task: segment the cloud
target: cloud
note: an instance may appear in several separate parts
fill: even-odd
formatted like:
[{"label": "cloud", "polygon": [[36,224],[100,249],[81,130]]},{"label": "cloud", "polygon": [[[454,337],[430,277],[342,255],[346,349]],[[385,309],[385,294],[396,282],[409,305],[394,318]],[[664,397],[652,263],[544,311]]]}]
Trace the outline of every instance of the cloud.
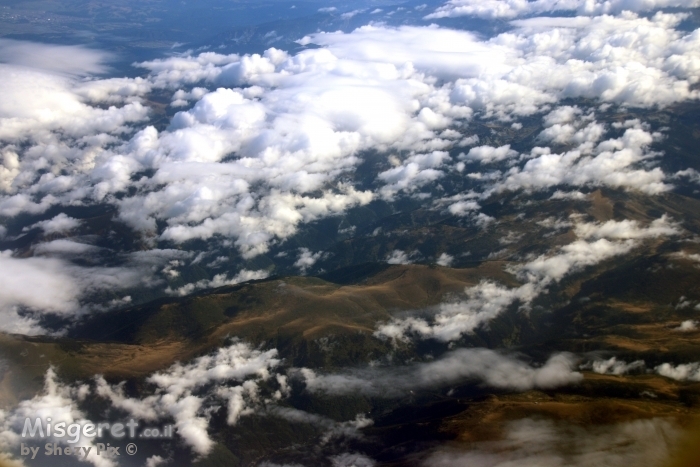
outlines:
[{"label": "cloud", "polygon": [[407,341],[412,335],[421,338],[433,338],[443,341],[450,341],[458,339],[463,333],[468,333],[491,320],[503,312],[507,307],[516,302],[528,303],[537,296],[539,291],[533,283],[527,283],[517,288],[510,289],[488,281],[483,281],[477,285],[464,289],[468,300],[441,304],[433,311],[434,315],[430,320],[417,317],[411,317],[393,320],[387,323],[379,324],[375,336]]},{"label": "cloud", "polygon": [[[46,373],[43,393],[29,399],[22,401],[13,409],[8,412],[0,411],[0,448],[6,452],[19,452],[20,441],[28,442],[22,435],[26,419],[31,420],[33,424],[37,418],[41,419],[45,427],[49,421],[55,428],[58,423],[63,422],[66,426],[76,423],[82,426],[88,423],[95,425],[95,422],[90,421],[78,407],[78,403],[89,391],[88,385],[80,385],[73,387],[62,384],[57,378],[55,370],[52,366]],[[78,434],[78,440],[73,444],[67,444],[68,440],[73,441],[76,437],[72,436],[62,437],[48,436],[41,441],[40,449],[43,450],[43,442],[52,442],[69,446],[80,446],[92,449],[84,459],[97,467],[112,467],[118,464],[106,453],[97,454],[97,449],[92,438],[83,436],[82,429]]]},{"label": "cloud", "polygon": [[454,215],[461,216],[465,216],[479,210],[480,206],[477,202],[473,201],[459,201],[448,206],[448,212]]},{"label": "cloud", "polygon": [[8,39],[2,38],[0,42],[0,62],[15,65],[71,75],[91,75],[104,73],[108,70],[104,63],[112,58],[112,54],[102,51],[89,49],[82,46],[73,46],[50,44],[46,44]]},{"label": "cloud", "polygon": [[450,160],[449,153],[442,151],[435,151],[429,154],[422,154],[411,156],[398,166],[380,173],[377,178],[386,184],[380,190],[381,196],[385,199],[392,200],[396,194],[402,191],[411,192],[419,188],[444,176],[444,172],[437,169],[443,166],[444,162]]},{"label": "cloud", "polygon": [[[638,360],[628,363],[618,360],[614,357],[607,360],[597,360],[581,365],[579,369],[591,370],[597,373],[602,374],[623,375],[631,372],[644,371],[651,372],[651,370],[647,370],[644,360]],[[679,381],[700,381],[700,362],[675,365],[670,363],[664,363],[653,368],[653,371],[662,376]],[[694,321],[686,321],[676,330],[683,331],[688,331],[696,329]]]},{"label": "cloud", "polygon": [[700,381],[700,365],[699,361],[694,363],[680,364],[675,366],[669,363],[664,363],[656,367],[655,370],[659,375],[679,381]]},{"label": "cloud", "polygon": [[188,257],[190,253],[174,250],[152,250],[123,255],[124,265],[119,267],[85,267],[74,264],[63,258],[94,251],[94,247],[65,240],[59,240],[37,245],[35,253],[58,257],[37,256],[26,258],[13,257],[10,251],[0,252],[0,274],[5,278],[0,284],[0,314],[2,321],[0,327],[3,331],[26,334],[36,334],[44,331],[38,324],[38,319],[42,314],[52,313],[67,318],[75,318],[91,310],[90,295],[107,290],[113,291],[134,287],[152,287],[162,281],[155,275],[158,268],[174,258]]},{"label": "cloud", "polygon": [[35,228],[40,228],[47,234],[67,232],[76,228],[80,225],[80,220],[72,218],[63,213],[60,213],[52,219],[38,222],[23,229],[25,231]]},{"label": "cloud", "polygon": [[545,228],[556,230],[567,229],[575,225],[570,221],[562,219],[558,219],[552,216],[551,216],[537,222],[537,224]]},{"label": "cloud", "polygon": [[604,141],[595,146],[584,143],[576,149],[559,154],[552,154],[548,149],[527,161],[523,167],[513,167],[503,175],[502,179],[493,185],[487,192],[516,191],[522,189],[529,191],[542,190],[562,185],[577,187],[590,186],[605,186],[637,190],[650,195],[658,194],[670,189],[671,185],[664,183],[666,176],[658,167],[650,170],[635,167],[640,163],[658,156],[658,153],[647,153],[648,147],[654,140],[655,136],[641,129],[631,128],[626,130],[622,137]]},{"label": "cloud", "polygon": [[549,199],[575,200],[581,201],[587,199],[587,195],[579,191],[565,192],[560,190],[556,190]]},{"label": "cloud", "polygon": [[253,280],[260,280],[269,277],[269,272],[262,270],[251,270],[243,269],[230,279],[228,278],[227,274],[217,274],[211,280],[205,279],[198,281],[194,283],[190,283],[173,290],[169,287],[164,291],[170,295],[185,296],[197,290],[216,288],[230,285],[234,285]]},{"label": "cloud", "polygon": [[449,0],[446,4],[442,5],[434,12],[426,16],[425,19],[434,19],[450,17],[472,16],[488,19],[503,18],[507,19],[544,13],[573,11],[581,15],[597,15],[615,13],[619,13],[625,10],[639,12],[671,7],[693,8],[700,6],[700,2],[696,0],[647,0],[643,1],[625,0],[538,0],[531,1],[522,0]]},{"label": "cloud", "polygon": [[674,329],[681,332],[689,332],[694,331],[698,329],[698,321],[692,320],[685,320],[679,325],[680,326]]},{"label": "cloud", "polygon": [[205,96],[209,91],[205,88],[199,87],[195,87],[187,92],[181,89],[180,89],[173,94],[172,99],[170,105],[172,107],[183,107],[188,105],[191,100],[198,100]]},{"label": "cloud", "polygon": [[38,256],[47,255],[45,256],[54,257],[68,256],[70,257],[87,255],[85,254],[99,252],[101,249],[95,246],[66,239],[58,239],[50,242],[40,243],[33,247],[34,254]]},{"label": "cloud", "polygon": [[552,256],[541,256],[523,265],[517,272],[520,277],[529,279],[543,284],[547,284],[553,281],[559,281],[567,275],[573,272],[579,271],[585,267],[597,264],[607,259],[628,253],[636,245],[630,241],[616,243],[603,238],[592,242],[588,242],[581,240],[576,241],[561,248],[560,253]]},{"label": "cloud", "polygon": [[454,257],[444,252],[437,258],[436,263],[437,264],[444,267],[450,267],[454,261]]},{"label": "cloud", "polygon": [[612,467],[624,467],[630,465],[643,465],[651,467],[660,467],[666,464],[681,438],[682,430],[673,422],[659,418],[608,425],[579,426],[566,422],[558,422],[547,420],[535,420],[527,418],[507,423],[503,437],[499,440],[474,443],[470,450],[444,447],[437,449],[426,458],[423,465],[434,467],[445,467],[459,465],[467,465],[475,467],[539,466],[556,467],[581,467],[593,465],[604,465]]},{"label": "cloud", "polygon": [[684,251],[679,251],[681,252],[672,253],[670,256],[677,259],[684,259],[689,260],[695,262],[700,262],[700,254],[693,253],[689,253]]},{"label": "cloud", "polygon": [[[276,349],[265,351],[252,349],[248,344],[237,342],[229,346],[220,348],[214,353],[198,358],[187,364],[177,363],[166,370],[152,375],[145,380],[155,386],[154,393],[139,399],[126,396],[122,384],[113,386],[101,377],[96,378],[96,393],[111,402],[113,406],[141,420],[152,421],[172,417],[179,437],[198,455],[205,455],[212,449],[214,442],[207,433],[209,413],[204,403],[209,400],[226,402],[227,422],[234,426],[241,416],[253,413],[257,405],[262,402],[259,386],[256,381],[269,379],[272,371],[280,364]],[[213,383],[216,389],[203,390]]]},{"label": "cloud", "polygon": [[[0,214],[40,213],[54,205],[106,202],[119,208],[119,219],[146,237],[179,243],[216,236],[232,237],[246,259],[266,252],[273,243],[295,234],[300,224],[335,215],[380,196],[390,200],[402,192],[411,193],[442,178],[450,147],[468,139],[456,129],[476,115],[511,121],[514,116],[536,114],[565,98],[591,98],[633,106],[656,106],[698,97],[690,88],[700,69],[697,36],[675,29],[684,16],[659,14],[649,18],[627,14],[614,17],[529,19],[514,23],[515,29],[485,40],[469,32],[432,27],[366,25],[349,33],[316,33],[300,39],[300,45],[317,45],[292,55],[274,48],[252,55],[206,53],[171,57],[142,63],[148,77],[81,80],[17,65],[1,65],[5,84],[0,105],[2,156]],[[655,194],[670,189],[661,170],[637,167],[657,155],[646,150],[656,136],[640,128],[627,128],[624,137],[597,144],[604,128],[570,105],[547,114],[544,140],[581,144],[569,153],[531,152],[523,167],[514,166],[501,177],[493,174],[468,174],[489,184],[486,190],[541,190],[560,185],[625,187]],[[359,191],[344,178],[368,151],[407,151],[401,165],[377,174],[377,191]],[[177,113],[164,131],[142,125],[149,111],[141,102],[142,95],[157,87],[173,90],[173,103],[197,101],[192,108]],[[513,155],[505,146],[487,151],[485,146],[471,149],[466,159],[494,162]],[[32,141],[28,149],[18,150],[19,141]]]},{"label": "cloud", "polygon": [[588,142],[588,145],[598,142],[606,133],[606,127],[602,124],[595,122],[587,122],[591,119],[586,119],[563,124],[557,123],[550,125],[540,132],[536,139],[543,142],[549,142],[557,144],[575,144],[582,145]]},{"label": "cloud", "polygon": [[673,178],[678,179],[686,178],[695,183],[700,183],[700,173],[694,169],[690,168],[676,172],[673,176]]},{"label": "cloud", "polygon": [[628,363],[618,360],[615,356],[607,360],[596,360],[580,366],[580,369],[589,369],[596,373],[601,374],[623,375],[635,371],[644,371],[646,367],[644,360],[638,360]]},{"label": "cloud", "polygon": [[401,250],[393,250],[387,258],[386,261],[389,264],[410,264],[413,262],[410,258],[411,255]]},{"label": "cloud", "polygon": [[518,288],[508,288],[489,281],[483,281],[477,285],[465,289],[468,300],[441,304],[436,310],[430,322],[422,318],[411,317],[402,319],[395,319],[378,327],[377,335],[405,341],[412,334],[424,338],[433,338],[443,341],[451,341],[457,339],[464,333],[469,333],[498,316],[511,305],[518,302],[526,306],[535,298],[545,291],[547,286],[562,279],[566,275],[615,256],[629,252],[634,245],[630,243],[613,243],[603,239],[592,243],[578,241],[561,248],[560,253],[549,257],[542,256],[517,268],[517,276],[526,282]]},{"label": "cloud", "polygon": [[377,397],[399,397],[413,390],[421,390],[442,388],[471,381],[475,381],[490,387],[522,391],[534,388],[547,389],[580,382],[583,376],[572,370],[575,360],[568,354],[554,354],[542,367],[533,367],[523,362],[487,349],[460,349],[448,353],[432,362],[414,364],[403,367],[372,367],[342,373],[318,374],[309,369],[301,369],[300,374],[304,380],[308,391],[334,395],[359,393]]},{"label": "cloud", "polygon": [[320,259],[324,258],[325,255],[323,251],[312,253],[309,249],[305,248],[299,248],[299,256],[295,263],[294,262],[294,267],[298,267],[302,274],[306,274],[306,271],[316,263]]},{"label": "cloud", "polygon": [[582,111],[578,106],[567,106],[558,107],[544,116],[543,123],[545,127],[570,123],[576,120],[579,115],[581,115]]},{"label": "cloud", "polygon": [[363,414],[356,415],[355,419],[342,422],[338,422],[324,416],[290,407],[277,405],[271,405],[266,407],[266,411],[263,415],[274,416],[293,423],[302,423],[312,425],[320,429],[323,433],[320,442],[322,446],[332,440],[344,437],[349,438],[361,438],[359,430],[368,426],[371,426],[374,422]]},{"label": "cloud", "polygon": [[364,455],[356,453],[344,453],[339,455],[331,457],[332,467],[373,467],[377,464],[374,460]]},{"label": "cloud", "polygon": [[157,455],[154,455],[149,457],[146,461],[145,467],[157,467],[159,466],[167,463],[167,459],[166,459],[161,456]]},{"label": "cloud", "polygon": [[340,15],[342,19],[346,19],[344,20],[350,19],[358,14],[366,10],[357,9],[342,14]]},{"label": "cloud", "polygon": [[4,271],[3,275],[4,279],[0,284],[0,310],[3,316],[2,325],[3,331],[28,334],[37,332],[36,324],[32,319],[21,317],[18,313],[20,307],[26,307],[59,314],[67,314],[75,312],[79,307],[78,299],[81,291],[77,282],[71,277],[65,273],[65,264],[60,260],[48,258],[31,258],[23,259],[13,258],[8,251],[0,253],[0,271]]},{"label": "cloud", "polygon": [[[127,124],[144,121],[148,115],[148,109],[135,99],[120,107],[99,108],[90,105],[81,93],[96,85],[89,82],[82,82],[72,78],[14,65],[0,64],[0,72],[4,85],[0,93],[0,129],[0,141],[7,143],[17,143],[27,139],[37,144],[33,150],[23,152],[31,158],[21,161],[21,166],[26,166],[35,161],[38,155],[60,157],[55,163],[64,160],[67,155],[85,155],[86,151],[74,147],[77,138],[103,134],[121,134],[127,132]],[[58,144],[57,148],[51,148],[48,143]],[[62,140],[70,144],[70,148],[62,144]],[[56,151],[55,155],[46,151]]]},{"label": "cloud", "polygon": [[689,307],[692,305],[692,301],[688,299],[684,296],[681,296],[678,301],[678,302],[675,306],[676,311],[677,310],[684,309]]},{"label": "cloud", "polygon": [[561,247],[553,254],[540,256],[520,265],[512,265],[507,269],[523,283],[519,287],[508,288],[494,282],[485,280],[476,285],[464,288],[466,299],[442,304],[424,312],[429,318],[414,316],[404,318],[395,318],[378,326],[375,336],[407,341],[412,337],[424,339],[431,338],[446,342],[459,339],[462,334],[472,332],[501,314],[509,307],[517,303],[523,308],[527,308],[534,299],[547,291],[548,286],[561,281],[564,277],[614,257],[628,253],[637,246],[639,239],[680,234],[678,227],[665,216],[654,221],[647,227],[639,227],[635,221],[610,221],[604,224],[580,224],[574,229],[585,237],[598,238],[593,241],[580,239]]},{"label": "cloud", "polygon": [[512,159],[519,154],[515,151],[510,149],[510,145],[505,145],[497,148],[484,145],[486,146],[481,146],[470,149],[469,153],[465,155],[460,155],[458,159],[473,162],[478,162],[481,164],[487,164],[502,161],[508,159]]},{"label": "cloud", "polygon": [[679,235],[682,231],[681,227],[676,223],[671,221],[667,215],[663,215],[662,217],[651,222],[648,227],[640,227],[639,222],[633,220],[613,221],[612,220],[601,224],[589,223],[580,223],[575,226],[576,235],[581,238],[637,239],[648,238],[657,238],[663,236],[672,236]]}]

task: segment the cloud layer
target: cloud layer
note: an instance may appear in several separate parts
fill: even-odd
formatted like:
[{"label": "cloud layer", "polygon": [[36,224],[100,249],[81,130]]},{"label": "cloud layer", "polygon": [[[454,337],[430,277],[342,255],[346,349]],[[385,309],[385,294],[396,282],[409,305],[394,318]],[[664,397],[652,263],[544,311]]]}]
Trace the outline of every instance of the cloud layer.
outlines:
[{"label": "cloud layer", "polygon": [[558,423],[546,420],[522,419],[508,424],[503,438],[497,441],[477,443],[473,450],[438,449],[426,459],[423,465],[434,467],[465,465],[476,467],[505,467],[515,465],[526,467],[580,467],[594,465],[603,465],[613,467],[623,467],[629,465],[643,465],[653,467],[665,465],[681,437],[679,426],[662,419],[641,420],[605,426],[581,427],[563,422]]},{"label": "cloud layer", "polygon": [[471,381],[495,388],[522,391],[535,388],[546,389],[577,383],[583,379],[581,375],[573,370],[575,360],[572,355],[564,354],[553,355],[542,367],[533,367],[523,362],[487,349],[460,349],[448,353],[433,362],[416,364],[403,367],[371,367],[366,369],[334,374],[318,374],[309,369],[301,369],[300,373],[304,380],[308,391],[334,395],[359,393],[377,397],[394,397],[406,395],[409,391],[442,388]]}]

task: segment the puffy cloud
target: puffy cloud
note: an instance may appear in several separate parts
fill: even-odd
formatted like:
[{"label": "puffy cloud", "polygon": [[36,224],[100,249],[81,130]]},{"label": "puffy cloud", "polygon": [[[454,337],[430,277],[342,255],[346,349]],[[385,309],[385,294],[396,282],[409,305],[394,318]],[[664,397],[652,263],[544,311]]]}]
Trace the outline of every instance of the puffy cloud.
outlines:
[{"label": "puffy cloud", "polygon": [[[561,90],[561,97],[586,97],[607,101],[645,107],[656,105],[666,105],[679,100],[697,97],[697,93],[689,89],[688,84],[698,80],[694,70],[698,64],[697,57],[688,47],[697,41],[696,32],[685,35],[674,28],[685,18],[684,14],[658,14],[646,19],[627,12],[619,16],[600,16],[592,18],[534,18],[512,22],[517,28],[515,35],[503,34],[498,41],[527,41],[531,45],[523,47],[531,58],[548,56],[557,63],[545,79],[548,85]],[[571,76],[567,83],[558,80],[565,75]],[[689,55],[681,60],[677,55]],[[637,41],[633,46],[630,40]]]},{"label": "puffy cloud", "polygon": [[549,126],[542,131],[538,136],[538,140],[543,141],[552,142],[556,144],[569,144],[573,143],[581,145],[585,143],[593,144],[599,141],[606,133],[606,129],[604,125],[594,122],[587,123],[583,122],[574,122],[576,123],[554,124]]},{"label": "puffy cloud", "polygon": [[[170,417],[174,419],[178,436],[199,455],[207,455],[214,443],[208,435],[208,411],[205,406],[207,399],[227,401],[228,423],[234,425],[241,416],[252,413],[257,404],[261,402],[257,380],[268,380],[272,370],[280,364],[276,349],[265,351],[256,350],[244,343],[238,342],[221,348],[212,354],[200,357],[187,364],[177,363],[164,371],[153,374],[146,381],[155,385],[154,394],[138,399],[126,396],[122,385],[112,386],[101,377],[96,378],[96,393],[110,401],[113,406],[139,419],[151,421]],[[213,391],[199,391],[204,387],[214,382],[218,387]]]},{"label": "puffy cloud", "polygon": [[558,219],[554,217],[549,217],[541,221],[538,221],[537,224],[543,227],[556,230],[568,229],[574,225],[573,222],[561,219]]},{"label": "puffy cloud", "polygon": [[586,200],[588,196],[579,191],[565,192],[560,190],[556,190],[552,195],[550,199],[574,200]]},{"label": "puffy cloud", "polygon": [[[75,75],[105,71],[101,64],[106,54],[70,46],[55,46],[13,41],[9,45],[4,39],[0,47],[1,53],[9,56],[8,63],[0,64],[0,75],[4,84],[0,92],[0,151],[2,162],[0,169],[0,215],[12,217],[21,212],[41,213],[54,204],[72,204],[89,197],[91,190],[88,174],[105,155],[107,148],[133,129],[131,125],[147,120],[150,110],[140,102],[140,97],[152,88],[143,78],[119,78],[103,80],[79,79]],[[26,51],[32,54],[21,58]]]},{"label": "puffy cloud", "polygon": [[[458,79],[450,96],[453,103],[467,106],[481,112],[486,118],[497,117],[504,120],[508,120],[511,114],[518,116],[526,116],[536,113],[541,108],[556,101],[556,97],[548,90],[543,90],[533,87],[531,83],[526,84],[502,78],[495,72],[492,80],[487,80],[480,78]],[[519,51],[513,49],[510,53],[518,53]]]},{"label": "puffy cloud", "polygon": [[487,349],[460,349],[448,353],[432,362],[415,364],[404,367],[375,367],[343,373],[329,374],[318,374],[309,369],[300,370],[308,391],[330,394],[353,394],[360,393],[374,396],[395,397],[405,394],[412,390],[419,390],[441,388],[470,381],[476,381],[491,387],[522,391],[534,388],[552,388],[579,382],[583,376],[572,370],[575,360],[568,354],[554,354],[542,367],[533,367],[523,362]]},{"label": "puffy cloud", "polygon": [[[481,74],[462,74],[454,84],[451,96],[452,103],[466,105],[487,115],[508,120],[512,115],[530,115],[565,97],[581,97],[642,107],[664,105],[698,96],[697,92],[690,89],[689,85],[697,80],[697,68],[700,64],[700,57],[689,47],[698,40],[695,33],[685,35],[674,28],[685,16],[658,14],[649,19],[627,13],[616,17],[604,16],[590,18],[548,17],[514,21],[515,29],[492,38],[485,42],[493,48],[494,54],[489,60],[492,65],[482,70]],[[534,4],[522,1],[523,5]]]},{"label": "puffy cloud", "polygon": [[167,459],[166,459],[161,456],[157,455],[154,455],[149,457],[146,461],[145,467],[157,467],[159,466],[167,463]]},{"label": "puffy cloud", "polygon": [[[32,445],[22,435],[26,420],[30,420],[33,426],[37,418],[41,420],[44,427],[50,422],[53,427],[62,422],[67,426],[76,423],[82,426],[89,423],[95,426],[95,422],[90,421],[78,407],[78,401],[82,399],[89,390],[87,385],[73,387],[63,384],[58,380],[54,368],[49,368],[45,376],[44,392],[30,399],[21,401],[15,408],[8,412],[0,411],[0,448],[6,452],[19,452],[19,443],[23,442]],[[67,437],[57,437],[53,435],[40,438],[36,435],[41,444],[40,449],[43,450],[43,443],[52,442],[69,446],[79,446],[91,449],[83,459],[97,467],[111,467],[117,465],[114,459],[107,453],[98,454],[93,438],[84,436],[82,428],[76,437],[67,432]]]},{"label": "puffy cloud", "polygon": [[187,92],[181,89],[177,91],[173,94],[172,100],[170,105],[173,107],[180,107],[188,105],[189,101],[194,100],[198,100],[205,96],[209,91],[205,88],[200,87],[196,87],[191,90]]},{"label": "puffy cloud", "polygon": [[320,251],[313,254],[309,249],[305,248],[301,248],[299,251],[299,256],[297,260],[294,264],[295,267],[299,268],[302,274],[305,274],[308,268],[312,267],[318,260],[324,258],[324,252]]},{"label": "puffy cloud", "polygon": [[646,368],[644,360],[638,360],[628,363],[618,360],[615,356],[607,360],[596,360],[581,366],[580,369],[589,369],[596,373],[601,374],[623,375],[635,371],[643,370]]},{"label": "puffy cloud", "polygon": [[681,332],[687,332],[694,331],[698,329],[698,321],[692,320],[684,320],[678,327],[674,329]]},{"label": "puffy cloud", "polygon": [[541,190],[561,185],[580,187],[587,186],[606,186],[638,190],[648,194],[657,194],[668,190],[672,187],[664,182],[666,176],[658,167],[650,170],[635,167],[640,163],[659,155],[646,150],[654,140],[654,135],[637,128],[631,128],[626,130],[622,137],[604,141],[593,147],[585,142],[576,149],[560,154],[553,154],[548,150],[544,151],[527,161],[523,167],[513,167],[503,175],[503,179],[492,186],[487,193],[509,190]]},{"label": "puffy cloud", "polygon": [[[663,235],[676,235],[680,232],[666,217],[662,217],[645,228],[640,228],[635,221],[613,221],[603,224],[581,224],[575,227],[587,236],[597,238],[594,242],[580,239],[560,248],[553,254],[540,256],[520,265],[509,266],[509,270],[523,283],[519,287],[509,288],[490,281],[483,281],[476,285],[465,288],[466,299],[442,304],[426,312],[429,318],[414,316],[403,318],[395,318],[388,322],[380,324],[374,335],[405,341],[414,336],[421,338],[432,338],[446,342],[459,339],[462,334],[471,332],[503,313],[507,308],[517,303],[525,308],[552,284],[560,281],[566,276],[614,257],[628,253],[639,244],[637,239],[654,238]],[[607,240],[606,235],[615,241]]]},{"label": "puffy cloud", "polygon": [[379,173],[378,179],[386,184],[380,190],[382,197],[386,199],[392,199],[398,192],[403,191],[410,192],[419,188],[444,176],[444,172],[437,170],[450,158],[447,152],[441,151],[435,151],[429,154],[422,154],[411,156],[404,161],[400,166]]},{"label": "puffy cloud", "polygon": [[553,110],[543,117],[543,123],[545,127],[550,127],[554,125],[559,125],[573,122],[583,111],[577,106],[561,106]]},{"label": "puffy cloud", "polygon": [[67,232],[76,228],[80,225],[80,221],[70,217],[63,213],[61,213],[51,219],[38,222],[24,229],[25,231],[34,228],[40,228],[47,234]]},{"label": "puffy cloud", "polygon": [[413,262],[410,258],[411,255],[402,250],[393,250],[387,258],[386,261],[389,264],[409,264]]},{"label": "puffy cloud", "polygon": [[364,455],[356,453],[344,453],[339,455],[331,457],[332,467],[373,467],[377,464],[374,460]]},{"label": "puffy cloud", "polygon": [[81,291],[75,280],[65,273],[65,264],[60,260],[48,258],[31,258],[23,259],[13,258],[8,251],[0,253],[0,271],[4,271],[3,275],[4,279],[0,285],[0,311],[3,315],[2,326],[6,332],[27,333],[36,333],[38,330],[34,321],[28,318],[21,317],[18,313],[20,307],[26,307],[54,313],[66,314],[74,312],[79,308],[78,298]]},{"label": "puffy cloud", "polygon": [[588,266],[594,265],[610,258],[628,253],[636,244],[630,241],[617,243],[602,238],[593,242],[588,242],[581,240],[576,241],[561,248],[560,253],[552,256],[541,256],[523,265],[517,272],[520,277],[526,277],[543,285],[555,281],[559,281],[568,274],[578,271]]},{"label": "puffy cloud", "polygon": [[695,183],[700,183],[700,173],[694,169],[690,168],[683,170],[679,171],[675,173],[672,177],[677,179],[686,178]]},{"label": "puffy cloud", "polygon": [[448,206],[448,210],[451,214],[459,216],[465,216],[471,213],[480,209],[480,205],[474,201],[459,201]]},{"label": "puffy cloud", "polygon": [[[305,196],[273,190],[256,204],[252,196],[247,194],[238,199],[231,210],[227,212],[227,204],[215,202],[224,199],[220,194],[203,187],[198,187],[196,192],[184,199],[184,203],[172,202],[173,212],[191,207],[192,211],[184,213],[196,218],[204,218],[201,223],[193,226],[188,223],[177,223],[173,220],[172,225],[166,228],[161,237],[166,240],[181,242],[197,238],[208,239],[217,234],[237,237],[235,243],[241,251],[244,257],[248,258],[268,251],[270,243],[276,238],[286,238],[296,233],[299,223],[308,222],[327,216],[338,214],[353,206],[367,204],[374,197],[370,191],[360,192],[351,187],[340,184],[337,191],[325,191],[321,197]],[[130,199],[122,203],[121,217],[134,227],[155,228],[155,222],[150,215],[166,212],[158,209],[160,198],[178,194],[174,185],[172,190],[139,198]],[[218,217],[205,217],[209,209],[218,211]],[[148,214],[144,213],[144,208],[148,209]],[[236,198],[227,199],[235,202]]]},{"label": "puffy cloud", "polygon": [[299,42],[303,45],[313,43],[327,47],[334,55],[350,60],[378,64],[382,63],[392,65],[386,71],[405,73],[406,77],[417,79],[421,76],[412,76],[414,71],[423,71],[444,79],[454,79],[460,77],[475,77],[482,73],[489,73],[493,70],[506,72],[508,68],[503,64],[508,57],[514,57],[514,51],[481,41],[471,32],[439,28],[435,26],[425,27],[402,26],[396,29],[377,25],[370,25],[359,28],[348,34],[339,32],[314,34],[306,37]]},{"label": "puffy cloud", "polygon": [[[1,91],[0,108],[0,141],[14,143],[28,139],[39,144],[26,154],[42,153],[47,157],[46,151],[59,151],[53,157],[61,156],[60,151],[70,152],[69,148],[53,148],[44,144],[58,141],[61,132],[64,137],[80,138],[105,133],[114,133],[118,134],[126,132],[128,124],[145,120],[149,110],[136,100],[121,107],[111,107],[104,109],[89,105],[80,94],[81,87],[90,87],[90,83],[84,84],[72,78],[14,65],[0,64],[0,72],[4,85]],[[23,160],[22,165],[30,163]],[[85,154],[85,150],[76,152]]]},{"label": "puffy cloud", "polygon": [[[37,320],[40,314],[53,313],[69,319],[90,311],[90,296],[96,292],[107,290],[117,290],[139,286],[148,287],[159,283],[160,279],[155,275],[158,268],[171,259],[187,257],[188,253],[175,250],[150,250],[124,255],[125,265],[118,267],[80,267],[62,258],[38,256],[26,258],[13,257],[10,251],[0,252],[0,274],[5,278],[0,285],[0,314],[2,321],[0,327],[3,331],[27,334],[34,334],[42,332]],[[34,252],[46,255],[68,256],[84,253],[94,248],[65,240],[38,245]]]},{"label": "puffy cloud", "polygon": [[675,366],[669,363],[664,363],[656,367],[655,370],[659,375],[679,381],[700,381],[700,365],[699,361],[694,363],[682,364]]},{"label": "puffy cloud", "polygon": [[[625,362],[613,357],[607,360],[594,360],[579,367],[584,370],[591,370],[597,373],[612,375],[622,375],[636,371],[652,371],[647,369],[644,360],[636,360],[630,363]],[[680,381],[700,381],[700,362],[684,363],[677,365],[670,363],[663,363],[653,368],[653,371],[662,376]],[[685,321],[675,330],[684,331],[696,330],[695,321]]]},{"label": "puffy cloud", "polygon": [[700,6],[699,0],[647,0],[641,1],[627,0],[487,0],[450,0],[435,11],[424,18],[433,19],[451,17],[471,16],[490,19],[501,18],[513,18],[551,12],[573,11],[581,15],[596,15],[622,12],[626,10],[638,12],[673,7],[693,8]]},{"label": "puffy cloud", "polygon": [[268,277],[269,273],[263,270],[257,270],[255,271],[243,269],[233,277],[229,279],[226,274],[217,274],[210,280],[205,279],[192,283],[187,284],[176,289],[167,288],[166,293],[171,295],[184,296],[189,294],[197,290],[215,288],[242,283],[247,281],[264,279]]},{"label": "puffy cloud", "polygon": [[463,333],[468,333],[496,317],[509,306],[517,301],[528,303],[538,294],[538,288],[530,282],[520,287],[510,289],[488,281],[483,281],[477,285],[464,289],[468,300],[441,304],[436,310],[430,321],[423,318],[413,317],[398,319],[380,325],[374,335],[401,340],[406,340],[411,336],[415,335],[421,338],[433,338],[443,341],[457,340]]},{"label": "puffy cloud", "polygon": [[51,256],[80,256],[89,253],[95,253],[101,250],[99,247],[66,239],[60,239],[49,242],[36,244],[33,248],[35,255],[42,256],[42,255]]},{"label": "puffy cloud", "polygon": [[357,9],[342,14],[340,15],[342,19],[346,19],[344,20],[350,19],[358,14],[366,10]]},{"label": "puffy cloud", "polygon": [[508,159],[512,159],[519,154],[515,151],[510,149],[510,145],[505,145],[497,148],[489,146],[481,146],[470,149],[469,153],[465,155],[460,155],[458,159],[467,161],[478,162],[481,164],[487,164],[495,162],[499,162]]},{"label": "puffy cloud", "polygon": [[443,252],[438,258],[436,261],[436,264],[446,267],[450,267],[454,260],[454,257],[448,254]]},{"label": "puffy cloud", "polygon": [[662,217],[651,222],[648,227],[641,227],[638,222],[633,220],[613,221],[608,221],[604,223],[580,223],[575,226],[576,235],[581,238],[637,239],[679,235],[682,230],[678,224],[670,220],[667,215],[663,215]]},{"label": "puffy cloud", "polygon": [[236,54],[224,55],[211,52],[205,52],[195,57],[187,56],[178,56],[139,63],[135,65],[150,71],[154,85],[159,88],[177,88],[183,85],[196,83],[202,81],[213,82],[222,72],[222,68],[240,60],[240,56]]}]

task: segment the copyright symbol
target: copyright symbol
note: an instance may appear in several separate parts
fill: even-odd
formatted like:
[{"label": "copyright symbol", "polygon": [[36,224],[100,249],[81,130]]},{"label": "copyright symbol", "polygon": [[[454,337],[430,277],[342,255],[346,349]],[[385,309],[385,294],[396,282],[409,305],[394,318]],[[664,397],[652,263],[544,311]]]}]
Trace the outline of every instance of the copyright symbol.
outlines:
[{"label": "copyright symbol", "polygon": [[129,443],[125,448],[125,450],[128,455],[132,455],[136,454],[137,450],[137,446],[133,443]]}]

